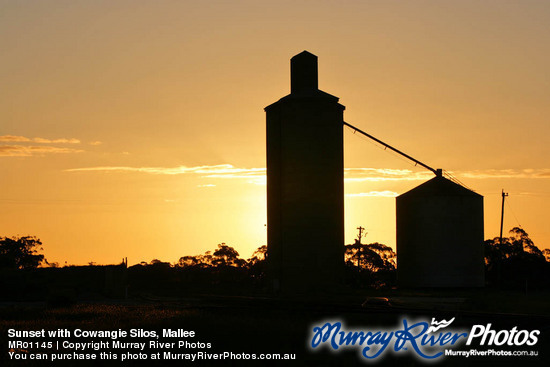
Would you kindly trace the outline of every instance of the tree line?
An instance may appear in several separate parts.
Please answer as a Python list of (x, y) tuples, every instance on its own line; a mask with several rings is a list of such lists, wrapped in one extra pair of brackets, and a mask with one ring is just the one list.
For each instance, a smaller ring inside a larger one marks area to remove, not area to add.
[(526, 231), (519, 227), (515, 227), (509, 232), (510, 236), (501, 238), (497, 237), (484, 241), (486, 281), (487, 285), (502, 288), (513, 288), (517, 289), (538, 288), (550, 288), (550, 249), (540, 250), (531, 239)]
[[(189, 282), (218, 284), (248, 282), (256, 286), (264, 286), (266, 269), (267, 246), (261, 246), (247, 259), (242, 259), (236, 249), (222, 242), (216, 249), (194, 256), (183, 256), (173, 264), (156, 259), (149, 262), (142, 262), (127, 269), (134, 277), (138, 285), (153, 282), (171, 283), (165, 279), (171, 279), (175, 282)], [(486, 280), (488, 286), (511, 288), (523, 287), (527, 285), (538, 288), (548, 288), (550, 283), (550, 249), (539, 250), (522, 227), (514, 227), (510, 232), (510, 236), (502, 239), (497, 238), (484, 241)], [(370, 287), (379, 288), (396, 286), (396, 278), (397, 256), (391, 247), (378, 243), (363, 244), (360, 237), (352, 244), (346, 245), (344, 249), (345, 277), (343, 282), (354, 287)], [(15, 269), (24, 270), (50, 265), (42, 253), (42, 242), (34, 236), (0, 237), (0, 269)]]

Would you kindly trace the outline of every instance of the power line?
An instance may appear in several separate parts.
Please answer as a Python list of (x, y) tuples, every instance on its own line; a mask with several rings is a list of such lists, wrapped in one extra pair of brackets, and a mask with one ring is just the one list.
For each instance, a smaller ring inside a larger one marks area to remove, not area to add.
[(511, 205), (510, 204), (510, 199), (508, 199), (508, 201), (506, 203), (513, 216), (516, 221), (517, 225), (518, 223), (519, 228), (523, 228), (522, 227), (518, 219), (513, 210)]

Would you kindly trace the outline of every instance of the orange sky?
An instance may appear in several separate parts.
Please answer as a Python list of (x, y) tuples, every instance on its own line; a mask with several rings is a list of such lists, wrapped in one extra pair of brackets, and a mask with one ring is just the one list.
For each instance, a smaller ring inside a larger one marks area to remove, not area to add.
[[(550, 247), (549, 205), (550, 201), (550, 103), (550, 3), (538, 1), (206, 1), (0, 1), (0, 169), (0, 236), (35, 235), (42, 239), (47, 259), (61, 264), (114, 263), (127, 256), (131, 264), (156, 258), (174, 263), (180, 256), (200, 254), (223, 242), (235, 247), (245, 259), (266, 242), (265, 185), (265, 115), (263, 108), (289, 92), (289, 58), (305, 49), (319, 56), (320, 89), (339, 97), (346, 109), (344, 119), (431, 166), (445, 169), (485, 197), (485, 238), (498, 236), (501, 188), (510, 193), (505, 219), (506, 231), (520, 223), (540, 248)], [(346, 201), (346, 243), (351, 243), (360, 224), (368, 229), (367, 242), (380, 242), (395, 246), (395, 197), (425, 181), (431, 175), (345, 129)]]

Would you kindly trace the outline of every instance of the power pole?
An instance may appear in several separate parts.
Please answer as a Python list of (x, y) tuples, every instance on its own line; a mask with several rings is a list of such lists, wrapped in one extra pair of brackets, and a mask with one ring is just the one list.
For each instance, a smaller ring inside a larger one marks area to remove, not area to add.
[(367, 228), (365, 228), (361, 226), (356, 229), (359, 231), (357, 239), (357, 241), (360, 245), (361, 242), (361, 238), (363, 237), (363, 231)]
[(503, 227), (504, 209), (505, 197), (509, 196), (508, 195), (508, 193), (505, 193), (503, 189), (502, 192), (502, 200), (501, 217), (500, 234), (499, 239), (500, 237), (499, 244), (500, 245), (502, 244), (503, 232)]
[[(359, 227), (357, 227), (358, 233), (359, 231), (355, 244), (360, 247), (357, 250), (359, 254), (358, 261), (358, 265), (361, 269), (362, 267), (362, 262), (364, 259), (363, 252), (363, 248), (361, 244), (361, 239), (363, 236), (363, 232), (367, 229), (361, 226)], [(365, 237), (366, 235), (368, 233), (365, 233)]]

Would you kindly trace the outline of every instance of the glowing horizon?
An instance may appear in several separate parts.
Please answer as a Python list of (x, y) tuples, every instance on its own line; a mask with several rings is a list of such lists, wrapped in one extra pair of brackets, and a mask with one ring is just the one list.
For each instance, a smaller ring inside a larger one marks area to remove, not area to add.
[[(550, 204), (550, 136), (547, 67), (550, 63), (550, 4), (531, 1), (518, 3), (459, 1), (388, 2), (384, 1), (350, 1), (343, 4), (321, 1), (314, 3), (237, 1), (173, 2), (168, 1), (70, 2), (54, 0), (34, 3), (1, 2), (0, 42), (4, 51), (0, 71), (3, 87), (0, 91), (0, 165), (5, 174), (0, 183), (0, 236), (34, 235), (42, 240), (47, 261), (63, 264), (114, 263), (127, 256), (131, 264), (156, 258), (175, 263), (181, 256), (201, 254), (223, 242), (235, 248), (244, 259), (266, 242), (265, 183), (265, 115), (263, 108), (289, 93), (289, 58), (306, 49), (319, 57), (319, 88), (340, 98), (349, 122), (431, 166), (446, 169), (467, 186), (485, 197), (485, 238), (497, 237), (500, 225), (501, 190), (508, 192), (504, 223), (505, 232), (520, 223), (540, 249), (550, 248), (547, 208)], [(365, 243), (380, 242), (395, 248), (395, 198), (434, 176), (345, 128), (346, 243), (352, 243), (359, 225), (368, 228)]]

